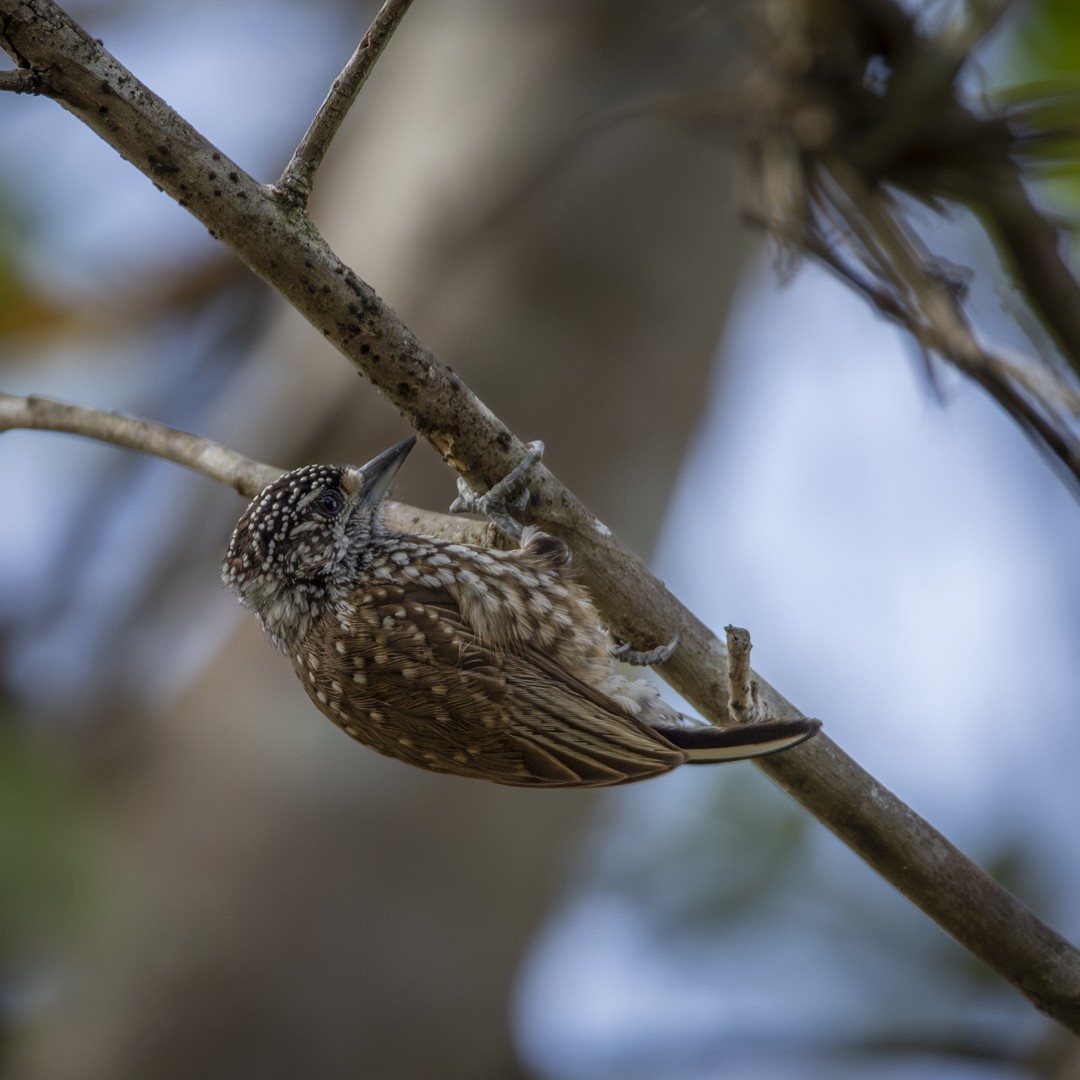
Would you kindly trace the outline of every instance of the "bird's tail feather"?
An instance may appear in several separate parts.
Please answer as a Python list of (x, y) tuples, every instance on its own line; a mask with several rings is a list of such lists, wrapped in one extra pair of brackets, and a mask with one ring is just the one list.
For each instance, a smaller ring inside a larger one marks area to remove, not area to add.
[(767, 756), (793, 747), (813, 736), (822, 727), (819, 720), (800, 718), (770, 720), (723, 727), (657, 727), (658, 731), (672, 744), (688, 753), (688, 764), (708, 764)]

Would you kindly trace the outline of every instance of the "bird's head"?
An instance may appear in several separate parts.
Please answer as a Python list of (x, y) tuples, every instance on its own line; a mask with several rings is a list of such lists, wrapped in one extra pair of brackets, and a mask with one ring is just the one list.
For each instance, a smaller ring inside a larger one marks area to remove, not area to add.
[(356, 577), (371, 539), (382, 530), (381, 507), (393, 478), (416, 441), (412, 436), (361, 466), (310, 465), (288, 472), (267, 486), (248, 506), (235, 528), (222, 567), (222, 580), (245, 605), (254, 611), (278, 647), (292, 653), (327, 600), (343, 592)]

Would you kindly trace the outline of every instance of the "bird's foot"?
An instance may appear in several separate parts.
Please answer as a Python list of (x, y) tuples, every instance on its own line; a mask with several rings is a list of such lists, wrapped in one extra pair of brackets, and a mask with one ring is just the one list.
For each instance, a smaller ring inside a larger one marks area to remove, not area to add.
[(530, 494), (525, 482), (526, 476), (543, 457), (544, 443), (538, 440), (525, 445), (527, 453), (513, 470), (484, 494), (479, 494), (472, 490), (461, 476), (457, 479), (458, 495), (450, 507), (451, 513), (472, 513), (485, 517), (511, 537), (520, 541), (524, 528), (512, 515), (513, 511), (519, 512), (527, 506)]
[(620, 661), (636, 666), (654, 666), (663, 663), (671, 657), (678, 647), (680, 633), (676, 630), (671, 640), (666, 644), (650, 650), (635, 650), (627, 643), (620, 644), (612, 649), (612, 655)]

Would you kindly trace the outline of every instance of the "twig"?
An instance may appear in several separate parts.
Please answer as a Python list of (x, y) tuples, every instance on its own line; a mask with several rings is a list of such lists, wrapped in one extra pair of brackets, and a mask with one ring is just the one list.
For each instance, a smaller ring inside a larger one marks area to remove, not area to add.
[(980, 199), (992, 232), (997, 233), (1017, 282), (1060, 346), (1063, 356), (1075, 373), (1080, 374), (1080, 286), (1063, 253), (1063, 239), (1058, 230), (1038, 212), (1014, 167), (1001, 173), (996, 183), (988, 183)]
[(6, 91), (16, 93), (38, 93), (39, 82), (33, 72), (28, 69), (19, 68), (8, 70), (0, 70), (0, 91)]
[(181, 430), (117, 412), (97, 410), (36, 395), (23, 397), (0, 393), (0, 431), (22, 428), (54, 431), (80, 435), (151, 454), (184, 466), (225, 484), (251, 498), (283, 471), (251, 460), (219, 444)]
[(725, 628), (728, 660), (729, 706), (733, 720), (737, 723), (748, 723), (759, 719), (759, 703), (750, 663), (750, 656), (752, 645), (749, 630), (728, 624)]
[[(1074, 490), (1080, 489), (1080, 442), (1070, 428), (1080, 416), (1080, 398), (1075, 388), (1052, 366), (1027, 358), (1018, 363), (980, 345), (965, 317), (957, 293), (930, 268), (929, 259), (880, 192), (867, 192), (857, 176), (840, 161), (819, 184), (814, 203), (818, 220), (787, 221), (757, 209), (744, 216), (783, 241), (812, 256), (870, 301), (878, 310), (910, 332), (924, 351), (936, 353), (985, 389), (1037, 444)], [(830, 242), (824, 235), (821, 218), (836, 228), (837, 243)], [(840, 255), (846, 249), (850, 260)]]
[[(1075, 491), (1080, 483), (1080, 444), (1064, 424), (1047, 416), (1047, 410), (1059, 405), (1073, 416), (1080, 416), (1080, 405), (1074, 392), (1046, 368), (1039, 368), (1028, 358), (1018, 363), (998, 353), (982, 349), (977, 363), (971, 364), (960, 358), (954, 361), (956, 366), (991, 395), (1007, 414), (1020, 426)], [(883, 315), (909, 333), (924, 351), (948, 357), (943, 335), (937, 333), (933, 325), (923, 322), (911, 308), (900, 302), (893, 293), (856, 273), (820, 235), (807, 233), (801, 242), (802, 248), (828, 270), (859, 293)]]
[[(39, 395), (17, 396), (0, 392), (0, 433), (18, 428), (74, 434), (153, 455), (185, 467), (226, 485), (248, 498), (253, 498), (268, 484), (282, 475), (284, 470), (246, 457), (218, 443), (185, 431), (133, 416), (62, 402)], [(511, 545), (492, 523), (422, 510), (405, 504), (389, 501), (386, 505), (386, 519), (392, 527), (406, 531), (439, 536), (452, 541), (494, 547)]]
[(340, 126), (386, 46), (413, 0), (386, 0), (340, 75), (334, 81), (327, 96), (278, 181), (277, 188), (285, 200), (294, 207), (305, 207), (311, 194), (315, 174)]
[[(262, 187), (203, 138), (49, 0), (0, 0), (0, 45), (47, 75), (46, 91), (187, 208), (347, 356), (474, 487), (495, 484), (525, 456), (524, 444), (428, 349), (424, 347), (367, 285), (336, 257), (306, 216), (286, 212), (271, 189)], [(1045, 1013), (1080, 1034), (1080, 953), (821, 734), (790, 752), (762, 760), (759, 767), (813, 813), (882, 876)], [(730, 723), (723, 644), (656, 579), (542, 464), (532, 474), (526, 518), (567, 539), (606, 622), (621, 640), (661, 640), (677, 626), (682, 645), (659, 672), (713, 723)], [(757, 676), (763, 708), (772, 716), (801, 715), (775, 690)]]

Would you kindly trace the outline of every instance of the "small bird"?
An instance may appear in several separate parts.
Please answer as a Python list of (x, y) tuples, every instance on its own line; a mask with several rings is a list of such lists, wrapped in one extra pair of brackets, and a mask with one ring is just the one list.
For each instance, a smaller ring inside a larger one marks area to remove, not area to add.
[(762, 756), (795, 746), (818, 731), (819, 721), (795, 718), (717, 728), (691, 720), (667, 705), (650, 683), (625, 677), (616, 666), (613, 644), (585, 588), (576, 578), (567, 544), (534, 528), (523, 528), (518, 549), (503, 551), (395, 531), (385, 525), (381, 509), (392, 480), (416, 441), (413, 436), (359, 467), (310, 465), (282, 475), (252, 501), (237, 524), (222, 566), (222, 580), (258, 618), (274, 644), (288, 655), (312, 702), (346, 733), (375, 750), (421, 768), (513, 786), (576, 787), (616, 785), (663, 774), (685, 763), (710, 763)]

